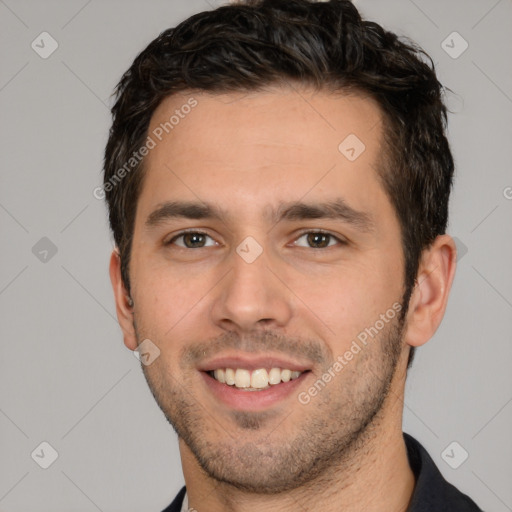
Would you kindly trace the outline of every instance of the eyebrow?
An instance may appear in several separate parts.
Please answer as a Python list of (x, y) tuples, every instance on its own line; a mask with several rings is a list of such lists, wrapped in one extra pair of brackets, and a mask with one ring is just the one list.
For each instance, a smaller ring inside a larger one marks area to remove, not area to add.
[[(353, 226), (363, 232), (370, 232), (374, 230), (374, 220), (370, 214), (353, 208), (342, 198), (337, 198), (331, 201), (316, 203), (309, 203), (297, 201), (280, 203), (277, 209), (269, 206), (265, 210), (265, 219), (274, 224), (284, 220), (291, 221), (318, 219), (332, 219), (339, 220)], [(161, 204), (148, 216), (145, 222), (146, 228), (150, 229), (172, 219), (181, 218), (196, 220), (216, 220), (224, 222), (229, 218), (229, 214), (224, 210), (214, 205), (202, 202), (170, 201)]]

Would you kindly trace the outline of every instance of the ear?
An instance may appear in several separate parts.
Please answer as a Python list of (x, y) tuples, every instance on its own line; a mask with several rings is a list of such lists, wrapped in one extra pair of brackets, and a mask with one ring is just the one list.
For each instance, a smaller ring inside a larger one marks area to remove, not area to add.
[(111, 254), (109, 270), (116, 304), (116, 310), (119, 323), (123, 333), (124, 343), (129, 350), (134, 350), (138, 347), (133, 321), (133, 310), (130, 304), (130, 297), (124, 285), (121, 275), (121, 264), (120, 257), (117, 247)]
[(434, 241), (430, 247), (423, 252), (418, 271), (416, 283), (410, 299), (407, 315), (407, 325), (405, 340), (408, 345), (415, 347), (423, 345), (433, 336), (440, 324), (445, 312), (451, 287), (455, 273), (456, 263), (456, 247), (452, 238), (448, 235), (440, 235)]

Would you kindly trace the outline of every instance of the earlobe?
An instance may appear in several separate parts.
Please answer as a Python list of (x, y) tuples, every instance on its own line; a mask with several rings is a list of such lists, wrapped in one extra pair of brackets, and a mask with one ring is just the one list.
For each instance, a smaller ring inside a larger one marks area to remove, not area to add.
[(421, 346), (433, 336), (440, 324), (445, 312), (451, 287), (455, 273), (456, 263), (456, 247), (452, 238), (448, 235), (440, 235), (434, 241), (430, 247), (423, 252), (418, 271), (416, 283), (410, 299), (409, 308), (407, 315), (407, 328), (404, 340), (411, 346)]
[(121, 275), (121, 262), (117, 247), (111, 254), (109, 270), (116, 306), (116, 311), (119, 324), (123, 332), (124, 344), (131, 350), (137, 349), (137, 343), (133, 321), (133, 301), (129, 295), (123, 282)]

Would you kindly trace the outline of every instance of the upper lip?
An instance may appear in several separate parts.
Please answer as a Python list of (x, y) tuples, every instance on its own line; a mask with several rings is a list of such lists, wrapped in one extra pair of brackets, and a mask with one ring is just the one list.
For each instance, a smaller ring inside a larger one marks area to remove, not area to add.
[(288, 369), (292, 371), (298, 371), (302, 372), (310, 369), (310, 366), (291, 360), (286, 359), (281, 356), (262, 355), (233, 355), (231, 356), (218, 356), (202, 363), (198, 366), (198, 370), (207, 372), (212, 370), (230, 368), (235, 369), (237, 368), (250, 370), (251, 371), (262, 368), (269, 369), (273, 368)]

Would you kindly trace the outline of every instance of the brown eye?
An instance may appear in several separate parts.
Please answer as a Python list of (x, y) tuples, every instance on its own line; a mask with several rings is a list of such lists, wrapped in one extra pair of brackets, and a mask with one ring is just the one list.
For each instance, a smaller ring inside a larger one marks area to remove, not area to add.
[(328, 235), (321, 233), (311, 233), (307, 235), (307, 240), (309, 245), (316, 248), (323, 248), (328, 246), (331, 238), (330, 235)]
[[(322, 249), (336, 244), (336, 242), (343, 243), (343, 241), (333, 235), (329, 233), (321, 232), (309, 232), (305, 233), (298, 238), (296, 244), (302, 247), (317, 249)], [(298, 243), (300, 239), (305, 239), (305, 243)]]
[[(180, 247), (190, 249), (201, 248), (209, 246), (215, 245), (215, 243), (210, 236), (204, 233), (200, 232), (184, 232), (172, 238), (166, 245), (170, 245), (174, 244)], [(211, 239), (213, 243), (207, 243), (207, 239)]]

